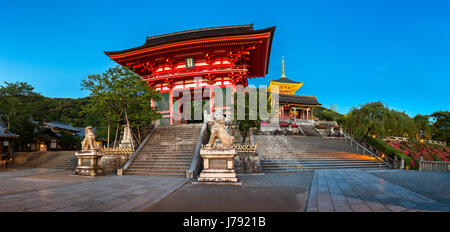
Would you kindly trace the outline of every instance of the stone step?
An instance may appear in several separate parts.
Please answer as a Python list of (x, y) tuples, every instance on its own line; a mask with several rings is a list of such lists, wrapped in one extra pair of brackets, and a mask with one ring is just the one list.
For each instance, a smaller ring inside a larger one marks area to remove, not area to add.
[(329, 162), (336, 163), (346, 162), (363, 163), (383, 163), (376, 160), (358, 160), (354, 159), (340, 160), (332, 159), (334, 160), (320, 160), (306, 159), (304, 160), (261, 160), (260, 162), (263, 164), (267, 164), (274, 163), (281, 164), (300, 163), (331, 163)]
[(142, 149), (130, 166), (125, 172), (126, 175), (167, 175), (184, 177), (192, 159), (200, 132), (202, 124), (197, 124), (193, 125), (190, 124), (186, 125), (158, 126), (152, 137)]
[(185, 169), (159, 169), (151, 170), (144, 168), (131, 168), (126, 170), (126, 173), (156, 173), (173, 174), (180, 174), (185, 173)]
[(342, 166), (338, 168), (336, 167), (319, 167), (321, 168), (315, 167), (306, 167), (291, 169), (270, 170), (264, 170), (265, 173), (291, 173), (308, 171), (312, 171), (320, 169), (348, 169), (352, 168), (357, 169), (372, 170), (377, 169), (375, 170), (386, 169), (390, 169), (387, 167), (370, 167), (352, 166)]
[(181, 173), (174, 173), (156, 172), (129, 172), (127, 169), (126, 175), (136, 175), (153, 176), (163, 176), (180, 177), (185, 177), (185, 172)]

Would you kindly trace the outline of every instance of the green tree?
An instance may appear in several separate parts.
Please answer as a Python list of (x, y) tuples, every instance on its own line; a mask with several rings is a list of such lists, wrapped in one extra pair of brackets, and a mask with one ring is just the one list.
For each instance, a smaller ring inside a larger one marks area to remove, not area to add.
[(9, 130), (19, 135), (17, 142), (20, 149), (24, 148), (29, 143), (33, 141), (33, 135), (34, 125), (29, 120), (32, 116), (34, 107), (34, 103), (40, 101), (43, 97), (38, 93), (34, 92), (34, 88), (30, 85), (24, 82), (18, 82), (12, 83), (4, 82), (6, 86), (0, 86), (0, 118), (5, 121), (8, 129)]
[(409, 117), (406, 113), (392, 110), (386, 107), (380, 102), (374, 102), (362, 105), (358, 107), (353, 107), (346, 118), (344, 127), (350, 134), (359, 138), (362, 138), (368, 135), (375, 135), (379, 137), (388, 136), (406, 136), (412, 138), (414, 138), (417, 133), (417, 127), (413, 119)]
[[(256, 95), (250, 94), (247, 92), (238, 92), (234, 94), (234, 122), (237, 126), (237, 128), (241, 134), (243, 138), (244, 145), (249, 135), (250, 128), (260, 128), (261, 118), (260, 108), (255, 107), (250, 107), (250, 102), (256, 102), (258, 105), (259, 99), (259, 89), (255, 89)], [(238, 115), (237, 111), (239, 110), (238, 105), (238, 97), (242, 97), (242, 94), (245, 100), (245, 116), (243, 120), (238, 120)], [(251, 114), (256, 114), (256, 119), (251, 118)], [(270, 103), (268, 100), (268, 110), (270, 110)], [(257, 112), (251, 112), (255, 108), (256, 108)]]
[(136, 138), (139, 144), (141, 138), (140, 131), (140, 127), (150, 125), (152, 121), (161, 117), (150, 104), (151, 99), (159, 100), (159, 95), (151, 88), (137, 75), (127, 69), (119, 66), (107, 70), (104, 73), (91, 75), (82, 81), (82, 88), (90, 91), (90, 99), (83, 113), (95, 113), (99, 114), (105, 119), (100, 127), (106, 126), (106, 136), (108, 139), (108, 146), (110, 141), (110, 134), (112, 123), (116, 123), (115, 127), (116, 131), (115, 136), (115, 143), (117, 140), (121, 122), (125, 122), (130, 126), (131, 131), (136, 130), (138, 134)]
[(81, 144), (81, 141), (79, 137), (71, 134), (63, 133), (60, 138), (59, 143), (60, 146), (65, 150), (78, 150)]
[(335, 105), (333, 105), (329, 107), (331, 109), (329, 109), (322, 107), (314, 107), (313, 110), (313, 115), (321, 120), (331, 121), (335, 121), (339, 124), (341, 125), (344, 124), (344, 115), (341, 114), (335, 111), (336, 108), (337, 110), (337, 106)]
[(417, 127), (418, 131), (416, 136), (417, 138), (418, 141), (420, 138), (431, 139), (431, 124), (429, 120), (429, 116), (428, 115), (424, 115), (418, 114), (413, 119)]
[(448, 111), (437, 111), (430, 115), (434, 120), (434, 122), (432, 126), (432, 139), (435, 140), (441, 141), (445, 141), (450, 144), (450, 112)]

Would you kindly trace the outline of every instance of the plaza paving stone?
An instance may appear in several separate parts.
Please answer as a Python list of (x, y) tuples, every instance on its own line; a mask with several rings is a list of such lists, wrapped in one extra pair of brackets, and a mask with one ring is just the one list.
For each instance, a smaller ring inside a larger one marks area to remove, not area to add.
[(287, 212), (303, 212), (305, 208), (308, 195), (308, 191), (313, 174), (312, 172), (305, 172), (301, 173), (279, 174), (251, 175), (239, 175), (239, 179), (244, 182), (242, 186), (207, 185), (201, 184), (187, 184), (166, 198), (145, 210), (149, 212)]
[[(374, 171), (354, 169), (315, 170), (306, 210), (308, 212), (393, 212), (430, 211), (441, 211), (450, 212), (450, 204), (442, 203), (413, 191), (393, 183), (383, 178), (378, 177), (373, 173), (383, 173), (387, 176), (398, 174), (404, 175), (403, 178), (415, 178), (415, 176), (407, 175), (408, 171)], [(416, 182), (415, 190), (421, 188), (421, 182)], [(412, 179), (408, 184), (412, 186), (413, 181), (417, 181), (417, 179)], [(413, 175), (421, 176), (420, 172)], [(422, 181), (427, 180), (422, 176)], [(432, 189), (425, 191), (434, 191)], [(437, 190), (435, 186), (434, 190)]]
[(50, 169), (24, 169), (8, 172), (4, 172), (0, 173), (0, 212), (13, 212), (17, 211), (24, 212), (50, 212), (54, 211), (63, 212), (100, 212), (109, 211), (113, 212), (118, 211), (141, 211), (146, 208), (162, 199), (186, 183), (188, 181), (185, 178), (153, 176), (108, 176), (92, 178), (76, 176), (70, 175), (70, 171), (66, 171)]
[(400, 170), (372, 170), (368, 172), (374, 175), (392, 183), (398, 185), (432, 199), (444, 203), (450, 203), (450, 173), (441, 172), (419, 171), (412, 170), (408, 171)]
[(204, 211), (208, 212), (219, 211), (248, 211), (343, 212), (412, 212), (421, 211), (425, 212), (444, 211), (450, 212), (450, 204), (443, 200), (450, 199), (449, 174), (398, 170), (365, 170), (351, 169), (317, 170), (313, 172), (307, 172), (284, 174), (238, 175), (244, 184), (239, 186), (193, 185), (183, 178), (155, 176), (108, 176), (91, 178), (70, 175), (69, 170), (33, 168), (0, 172), (0, 212), (108, 212), (151, 211), (155, 212), (166, 211)]

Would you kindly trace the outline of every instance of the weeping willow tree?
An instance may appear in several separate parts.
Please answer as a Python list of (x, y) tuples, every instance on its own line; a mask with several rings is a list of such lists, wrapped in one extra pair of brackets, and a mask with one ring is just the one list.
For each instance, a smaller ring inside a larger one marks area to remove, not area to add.
[(413, 119), (409, 117), (406, 113), (393, 110), (386, 107), (380, 102), (373, 102), (352, 108), (345, 120), (344, 126), (347, 132), (356, 137), (361, 138), (368, 135), (375, 135), (379, 137), (388, 136), (403, 136), (412, 138), (416, 138), (418, 129)]

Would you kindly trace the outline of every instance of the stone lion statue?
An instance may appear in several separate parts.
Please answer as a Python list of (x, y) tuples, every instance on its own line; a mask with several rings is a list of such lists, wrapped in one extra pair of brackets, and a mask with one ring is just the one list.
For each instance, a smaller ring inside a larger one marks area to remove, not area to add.
[(230, 135), (229, 134), (226, 130), (225, 127), (225, 120), (223, 119), (218, 119), (220, 120), (215, 120), (213, 126), (212, 125), (211, 135), (208, 144), (205, 146), (208, 148), (212, 148), (216, 140), (218, 137), (221, 143), (221, 148), (231, 148), (233, 144), (234, 137)]
[(92, 126), (89, 126), (85, 128), (85, 137), (83, 141), (82, 142), (82, 150), (93, 150), (97, 149), (95, 141), (95, 134), (94, 134)]

